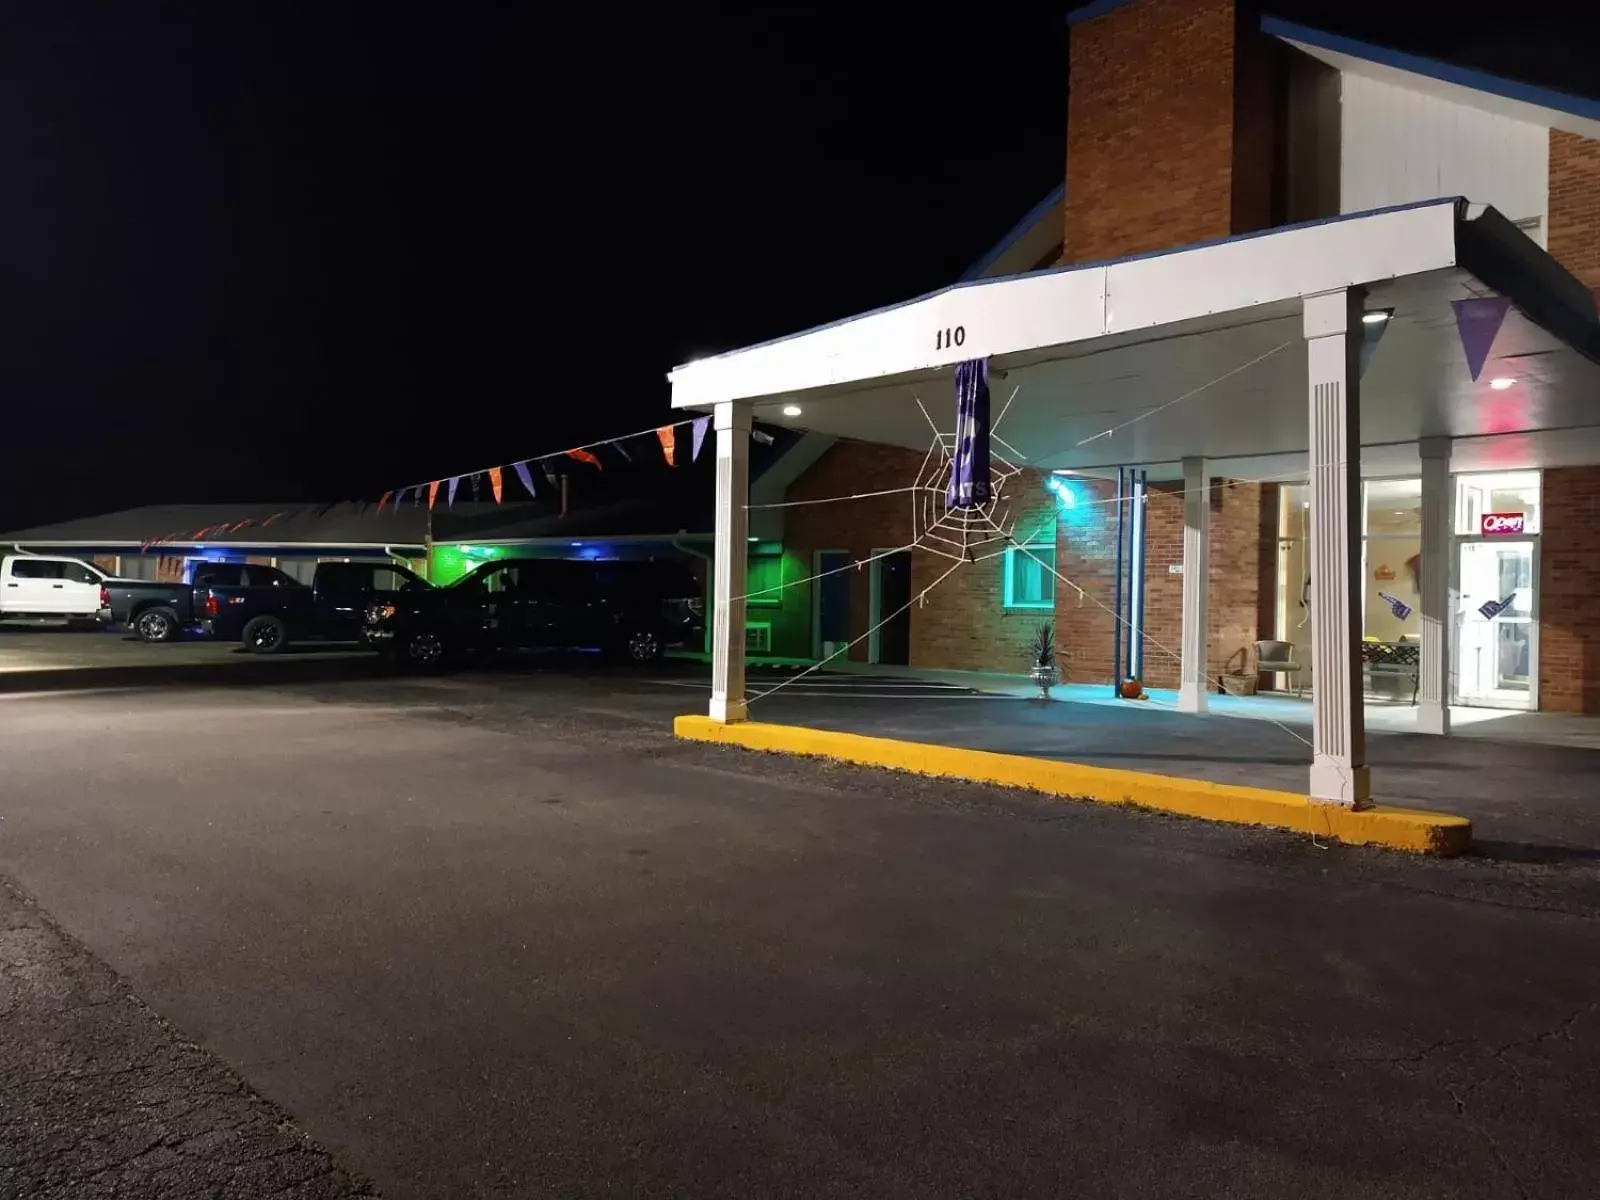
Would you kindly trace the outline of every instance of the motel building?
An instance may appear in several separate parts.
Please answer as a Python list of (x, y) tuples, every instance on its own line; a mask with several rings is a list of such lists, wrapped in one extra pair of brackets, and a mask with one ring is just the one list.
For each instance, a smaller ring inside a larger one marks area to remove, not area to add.
[[(931, 295), (678, 367), (670, 374), (673, 407), (714, 415), (717, 475), (710, 718), (747, 720), (746, 629), (764, 603), (806, 607), (814, 656), (1023, 676), (1038, 625), (1053, 622), (1064, 682), (1111, 686), (1128, 675), (1202, 713), (1223, 689), (1303, 695), (1311, 710), (1311, 798), (1361, 808), (1373, 795), (1365, 751), (1365, 707), (1394, 704), (1419, 732), (1448, 735), (1454, 706), (1589, 713), (1600, 710), (1600, 220), (1600, 103), (1264, 17), (1228, 0), (1102, 0), (1071, 13), (1071, 81), (1065, 180), (967, 279)], [(954, 428), (954, 369), (964, 360), (988, 361), (994, 454), (1005, 503), (990, 514), (1010, 540), (980, 537), (927, 501)], [(748, 497), (751, 421), (805, 429), (823, 449), (786, 487), (780, 532)], [(749, 522), (758, 517), (789, 563), (782, 599), (755, 593)]]

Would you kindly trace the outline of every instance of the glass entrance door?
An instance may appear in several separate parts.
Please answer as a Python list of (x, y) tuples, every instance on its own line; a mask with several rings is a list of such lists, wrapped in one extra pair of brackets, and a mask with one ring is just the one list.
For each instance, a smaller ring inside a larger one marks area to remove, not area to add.
[(1457, 619), (1457, 702), (1466, 705), (1532, 709), (1537, 665), (1536, 582), (1535, 541), (1494, 539), (1459, 541), (1459, 607)]

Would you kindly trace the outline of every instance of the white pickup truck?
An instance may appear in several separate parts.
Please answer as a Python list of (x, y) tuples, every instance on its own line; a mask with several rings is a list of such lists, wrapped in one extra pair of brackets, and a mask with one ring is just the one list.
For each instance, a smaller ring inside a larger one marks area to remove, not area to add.
[(0, 620), (33, 619), (63, 619), (73, 623), (109, 620), (109, 596), (105, 588), (107, 577), (97, 569), (77, 559), (59, 557), (11, 554), (0, 559)]

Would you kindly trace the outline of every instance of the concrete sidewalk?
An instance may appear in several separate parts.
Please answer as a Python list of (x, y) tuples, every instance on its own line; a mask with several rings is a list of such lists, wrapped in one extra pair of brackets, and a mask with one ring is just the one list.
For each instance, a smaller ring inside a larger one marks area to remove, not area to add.
[[(1094, 703), (1000, 697), (982, 705), (930, 696), (906, 701), (857, 699), (845, 691), (825, 699), (780, 691), (751, 705), (752, 720), (983, 750), (1303, 794), (1310, 762), (1309, 730), (1293, 723), (1212, 713), (1204, 716), (1179, 713), (1155, 701)], [(1375, 797), (1380, 804), (1459, 814), (1472, 820), (1476, 846), (1497, 856), (1541, 860), (1600, 856), (1600, 805), (1592, 781), (1600, 776), (1600, 751), (1583, 745), (1547, 745), (1522, 741), (1370, 731), (1368, 742)]]

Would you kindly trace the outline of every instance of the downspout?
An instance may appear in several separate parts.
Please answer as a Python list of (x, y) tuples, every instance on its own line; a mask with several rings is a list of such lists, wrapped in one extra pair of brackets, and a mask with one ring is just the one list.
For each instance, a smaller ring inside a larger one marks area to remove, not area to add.
[(1143, 631), (1146, 585), (1145, 574), (1147, 471), (1133, 472), (1129, 564), (1130, 610), (1128, 665), (1130, 678), (1143, 682), (1144, 643)]
[(1113, 696), (1120, 696), (1120, 687), (1122, 679), (1122, 654), (1125, 635), (1123, 621), (1123, 579), (1124, 571), (1123, 552), (1124, 530), (1124, 482), (1125, 468), (1118, 467), (1116, 494), (1116, 534), (1114, 598), (1114, 629)]

